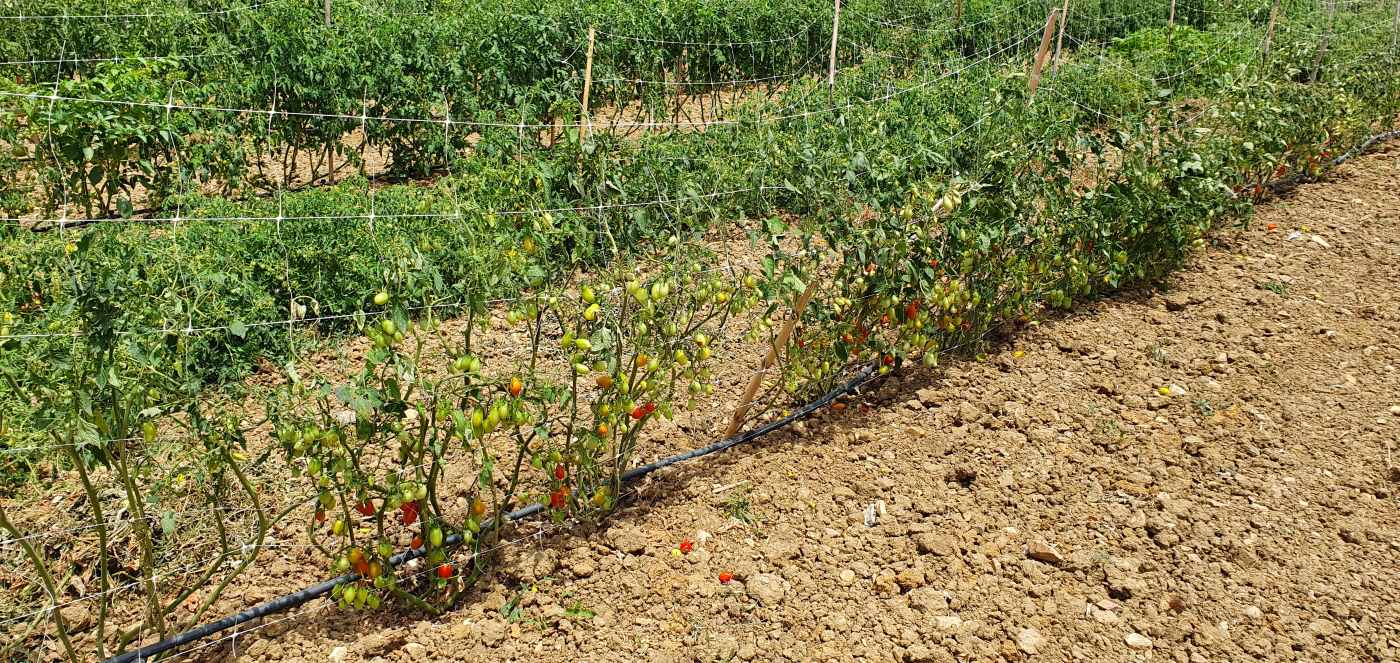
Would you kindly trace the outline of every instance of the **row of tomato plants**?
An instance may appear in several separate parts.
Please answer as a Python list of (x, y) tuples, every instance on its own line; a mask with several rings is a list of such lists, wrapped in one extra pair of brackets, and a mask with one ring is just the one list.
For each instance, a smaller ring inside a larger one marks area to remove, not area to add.
[[(781, 187), (727, 198), (712, 210), (696, 201), (641, 214), (552, 214), (515, 220), (487, 215), (461, 236), (384, 217), (360, 253), (343, 223), (311, 242), (310, 229), (289, 223), (250, 234), (240, 273), (188, 242), (238, 249), (217, 223), (154, 231), (105, 227), (49, 241), (45, 270), (62, 297), (63, 325), (83, 333), (82, 344), (4, 340), (7, 386), (37, 408), (57, 448), (71, 449), (97, 524), (109, 520), (85, 467), (107, 465), (136, 509), (170, 498), (140, 478), (161, 462), (158, 439), (174, 431), (198, 443), (180, 446), (201, 476), (199, 497), (217, 503), (239, 490), (255, 505), (258, 540), (281, 515), (260, 504), (248, 473), (248, 425), (236, 412), (214, 414), (202, 393), (206, 355), (191, 348), (199, 334), (123, 332), (192, 321), (190, 307), (262, 273), (306, 279), (304, 293), (333, 288), (372, 346), (358, 375), (343, 381), (295, 372), (266, 408), (288, 467), (305, 478), (317, 504), (298, 512), (331, 567), (360, 574), (335, 596), (347, 606), (371, 607), (390, 597), (433, 611), (454, 605), (481, 575), (502, 532), (486, 525), (514, 506), (537, 500), (557, 519), (605, 517), (621, 497), (620, 474), (640, 452), (644, 427), (712, 387), (708, 361), (734, 343), (736, 320), (766, 319), (790, 304), (809, 282), (820, 284), (775, 384), (797, 400), (827, 389), (853, 363), (935, 362), (948, 352), (975, 347), (988, 333), (1099, 293), (1160, 278), (1177, 266), (1210, 227), (1247, 212), (1250, 201), (1233, 191), (1249, 174), (1315, 159), (1332, 145), (1350, 143), (1400, 111), (1400, 96), (1383, 63), (1349, 59), (1316, 84), (1297, 79), (1313, 51), (1282, 39), (1268, 67), (1244, 61), (1194, 80), (1193, 94), (1213, 90), (1205, 108), (1159, 92), (1109, 52), (1078, 54), (1032, 104), (1017, 71), (994, 65), (842, 116), (832, 125), (758, 125), (634, 146), (607, 145), (560, 164), (559, 183), (600, 182), (616, 186), (579, 191), (604, 205), (655, 195), (684, 199), (697, 181)], [(717, 219), (775, 209), (801, 212), (808, 243), (796, 252), (776, 248), (760, 272), (726, 274), (690, 240)], [(446, 337), (428, 306), (459, 293), (479, 294), (466, 314), (484, 317), (490, 287), (521, 294), (506, 318), (530, 338), (529, 360), (499, 367), (488, 362), (470, 322), (460, 339)], [(146, 528), (135, 575), (144, 590), (143, 628), (163, 635), (190, 588), (159, 577), (159, 532), (138, 509), (132, 524)], [(393, 191), (375, 201), (405, 212), (457, 208), (477, 218), (465, 193), (476, 183), (511, 170), (474, 173), (437, 195)], [(634, 247), (665, 236), (663, 267), (639, 266), (625, 257), (581, 287), (565, 286), (580, 259), (599, 259), (613, 242)], [(364, 204), (346, 191), (318, 191), (257, 208), (190, 199), (182, 209), (234, 209), (260, 214), (315, 200)], [(297, 291), (242, 285), (273, 313), (315, 312), (320, 302)], [(404, 576), (387, 558), (402, 539), (428, 556), (432, 573)], [(197, 585), (236, 576), (220, 570), (228, 557), (253, 562), (219, 527), (222, 555)], [(100, 549), (103, 588), (126, 579), (104, 543)], [(693, 159), (695, 172), (668, 175), (656, 166), (662, 156)], [(245, 325), (222, 338), (226, 352), (265, 332)], [(649, 157), (618, 169), (603, 155), (631, 149)], [(123, 648), (139, 630), (94, 637), (99, 647)], [(549, 178), (537, 172), (515, 184), (538, 195)], [(51, 294), (26, 271), (25, 297)], [(25, 546), (44, 578), (47, 550)], [(445, 544), (455, 533), (466, 545), (456, 554)], [(465, 496), (467, 508), (455, 508), (444, 494)], [(771, 327), (759, 322), (753, 339), (768, 339)]]
[[(779, 209), (808, 214), (849, 203), (824, 199), (848, 191), (875, 206), (891, 204), (921, 178), (973, 169), (1002, 158), (1005, 145), (1050, 137), (1216, 90), (1248, 58), (1232, 25), (1209, 33), (1178, 29), (1171, 40), (1147, 32), (1097, 53), (1087, 50), (1065, 67), (1029, 115), (1006, 102), (1024, 96), (1015, 72), (990, 63), (880, 102), (861, 103), (878, 82), (896, 73), (894, 64), (872, 62), (846, 79), (826, 103), (850, 106), (829, 122), (765, 122), (624, 144), (601, 134), (590, 143), (531, 153), (528, 159), (475, 155), (435, 187), (393, 186), (370, 190), (363, 181), (246, 202), (200, 196), (180, 196), (165, 213), (185, 217), (328, 217), (282, 223), (183, 222), (177, 226), (124, 228), (109, 250), (85, 258), (123, 277), (119, 326), (129, 329), (216, 329), (183, 338), (205, 380), (232, 380), (263, 356), (278, 362), (294, 349), (283, 326), (257, 323), (347, 314), (364, 306), (363, 287), (398, 273), (414, 273), (408, 292), (417, 301), (464, 303), (511, 295), (526, 283), (556, 277), (560, 266), (607, 260), (610, 245), (632, 246), (677, 233), (701, 232), (717, 221)], [(7, 333), (62, 333), (72, 329), (78, 297), (65, 273), (73, 233), (31, 234), (12, 229), (2, 269)], [(1337, 44), (1335, 56), (1353, 65), (1330, 85), (1286, 84), (1311, 57), (1312, 39), (1278, 40), (1268, 82), (1275, 97), (1305, 92), (1326, 96), (1319, 111), (1359, 118), (1342, 104), (1383, 109), (1389, 101), (1383, 63), (1346, 60), (1375, 44)], [(1259, 104), (1235, 118), (1252, 140), (1241, 143), (1241, 187), (1253, 188), (1279, 169), (1317, 167), (1322, 140), (1336, 141), (1359, 132), (1352, 126), (1334, 138), (1320, 139), (1265, 127), (1291, 127), (1298, 104)], [(1154, 84), (1152, 61), (1183, 51), (1217, 63), (1170, 79), (1176, 90), (1164, 97)], [(61, 337), (26, 341), (9, 363), (68, 345)], [(811, 83), (790, 90), (778, 105), (823, 94)], [(555, 214), (501, 215), (490, 210), (564, 208)], [(550, 259), (537, 262), (518, 249), (526, 239)]]
[[(41, 216), (126, 216), (161, 206), (172, 194), (198, 186), (220, 186), (226, 193), (267, 192), (294, 184), (292, 164), (310, 164), (309, 180), (333, 179), (334, 163), (360, 173), (368, 153), (383, 153), (391, 176), (423, 176), (446, 168), (455, 155), (473, 151), (514, 153), (563, 140), (553, 123), (578, 123), (590, 25), (601, 28), (594, 53), (592, 107), (639, 105), (624, 121), (699, 122), (687, 101), (697, 96), (732, 105), (719, 81), (752, 81), (774, 93), (793, 79), (826, 71), (833, 3), (817, 0), (789, 3), (643, 3), (518, 0), (443, 4), (425, 11), (414, 2), (335, 2), (332, 25), (321, 25), (321, 2), (276, 0), (212, 16), (151, 8), (156, 17), (15, 21), (7, 24), (3, 61), (92, 59), (96, 61), (0, 65), (0, 92), (10, 95), (0, 100), (0, 171), (10, 181), (0, 200), (12, 215), (41, 209)], [(945, 2), (859, 0), (846, 4), (838, 61), (844, 68), (879, 53), (910, 60), (935, 60), (986, 49), (1045, 21), (1046, 0), (1015, 4), (969, 0), (956, 21)], [(1076, 33), (1081, 39), (1101, 40), (1164, 21), (1153, 1), (1106, 2), (1101, 14), (1088, 5)], [(272, 122), (265, 112), (185, 111), (181, 105), (285, 111)], [(104, 0), (67, 10), (88, 15), (117, 10)], [(86, 101), (50, 101), (51, 92), (69, 99), (129, 100), (149, 105), (116, 105)], [(447, 117), (495, 125), (442, 130)], [(48, 3), (33, 3), (24, 12), (59, 15)], [(435, 119), (431, 122), (360, 120), (360, 116)], [(157, 59), (105, 61), (137, 54)], [(221, 3), (189, 9), (238, 7)]]

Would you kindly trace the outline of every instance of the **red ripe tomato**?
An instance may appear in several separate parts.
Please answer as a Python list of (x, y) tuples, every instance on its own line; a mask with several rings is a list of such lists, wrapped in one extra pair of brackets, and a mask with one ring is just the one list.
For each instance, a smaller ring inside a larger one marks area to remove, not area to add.
[(688, 539), (684, 539), (679, 545), (679, 549), (682, 554), (689, 554), (693, 549), (693, 542)]
[(449, 579), (453, 574), (453, 569), (451, 564), (447, 563), (442, 563), (437, 569), (437, 574), (440, 579)]
[(564, 509), (566, 505), (567, 492), (562, 488), (551, 493), (550, 498), (550, 504), (553, 509), (558, 510)]
[(375, 509), (373, 503), (369, 501), (365, 501), (355, 507), (356, 511), (366, 517), (374, 515)]
[(633, 409), (630, 415), (634, 420), (639, 420), (645, 416), (646, 412), (644, 406), (639, 405)]
[(892, 355), (886, 354), (883, 358), (883, 363), (887, 366), (891, 366), (895, 363), (895, 359)]
[(905, 318), (911, 320), (917, 317), (918, 312), (921, 300), (915, 299), (908, 304), (905, 308)]
[(644, 409), (646, 414), (650, 414), (655, 411), (657, 405), (653, 402), (649, 402), (645, 404)]
[(721, 571), (718, 577), (719, 581), (723, 584), (727, 584), (733, 580), (733, 573), (729, 571)]
[(318, 509), (315, 514), (315, 519), (316, 523), (320, 524), (325, 522), (327, 518), (325, 511)]
[(556, 480), (562, 481), (566, 478), (567, 474), (564, 465), (560, 464), (555, 466), (554, 472), (554, 476)]
[(417, 550), (423, 548), (423, 541), (421, 536), (415, 536), (412, 540), (410, 545), (411, 549)]
[(408, 502), (401, 505), (401, 520), (404, 525), (412, 525), (417, 521), (419, 508), (417, 502)]

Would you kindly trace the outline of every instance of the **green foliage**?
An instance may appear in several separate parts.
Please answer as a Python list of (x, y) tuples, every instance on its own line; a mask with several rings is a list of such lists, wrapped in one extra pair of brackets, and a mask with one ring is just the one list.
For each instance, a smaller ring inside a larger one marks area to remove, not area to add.
[[(645, 425), (715, 388), (705, 363), (731, 318), (762, 310), (748, 340), (771, 342), (775, 315), (815, 287), (765, 406), (829, 390), (857, 365), (935, 364), (949, 353), (976, 353), (991, 335), (1121, 288), (1155, 283), (1180, 266), (1214, 226), (1246, 219), (1254, 202), (1281, 176), (1323, 174), (1337, 153), (1395, 122), (1400, 96), (1382, 34), (1361, 29), (1377, 12), (1348, 12), (1320, 23), (1318, 10), (1290, 6), (1267, 61), (1258, 51), (1266, 14), (1185, 1), (1170, 32), (1149, 6), (1081, 8), (1083, 46), (1046, 74), (1035, 97), (1027, 91), (1025, 60), (1044, 20), (1043, 8), (970, 0), (958, 25), (925, 2), (852, 2), (837, 85), (805, 75), (727, 105), (728, 122), (696, 131), (553, 133), (545, 125), (577, 118), (581, 45), (590, 21), (602, 29), (595, 70), (599, 104), (636, 103), (658, 117), (675, 117), (676, 93), (610, 79), (660, 80), (684, 68), (690, 82), (822, 70), (827, 3), (546, 3), (530, 0), (434, 4), (343, 1), (326, 27), (312, 3), (273, 2), (253, 10), (198, 16), (186, 5), (166, 25), (198, 26), (187, 38), (137, 30), (129, 39), (158, 53), (192, 43), (253, 48), (260, 56), (201, 63), (170, 59), (90, 64), (56, 84), (63, 96), (172, 101), (171, 105), (52, 101), (32, 70), (12, 84), (0, 119), (5, 201), (22, 215), (50, 213), (129, 217), (73, 226), (9, 227), (0, 238), (0, 407), (9, 438), (82, 450), (72, 466), (104, 465), (122, 480), (133, 513), (161, 500), (141, 482), (165, 459), (132, 456), (155, 446), (156, 430), (183, 432), (211, 504), (234, 491), (257, 500), (243, 473), (247, 429), (269, 422), (288, 465), (318, 493), (319, 512), (306, 512), (308, 537), (337, 569), (362, 576), (334, 594), (347, 607), (373, 607), (388, 596), (433, 611), (457, 602), (489, 563), (490, 518), (534, 500), (554, 519), (608, 517)], [(288, 378), (256, 425), (236, 410), (213, 415), (205, 386), (232, 382), (262, 361), (286, 368)], [(500, 297), (517, 297), (505, 315), (530, 341), (528, 370), (499, 375), (471, 338)], [(361, 334), (371, 347), (354, 376), (301, 375), (292, 361), (309, 334)], [(728, 273), (698, 241), (734, 220), (767, 219), (751, 236), (769, 251), (752, 273)], [(300, 155), (325, 153), (359, 164), (364, 145), (388, 151), (389, 174), (360, 173), (333, 185), (285, 174)], [(422, 581), (385, 572), (399, 534), (420, 536), (434, 576)], [(2, 46), (66, 43), (76, 27), (62, 22), (26, 33), (4, 26)], [(138, 532), (140, 578), (154, 579), (154, 540)], [(469, 514), (438, 503), (439, 485), (471, 497)], [(461, 338), (444, 336), (438, 319), (459, 312), (468, 319)], [(1323, 29), (1339, 30), (1321, 67), (1314, 67)], [(589, 294), (572, 290), (580, 268), (598, 275)], [(459, 535), (472, 555), (455, 557), (442, 533)], [(169, 612), (153, 604), (142, 621), (162, 628)], [(116, 48), (112, 37), (84, 23), (98, 46)], [(707, 43), (758, 39), (747, 47)]]

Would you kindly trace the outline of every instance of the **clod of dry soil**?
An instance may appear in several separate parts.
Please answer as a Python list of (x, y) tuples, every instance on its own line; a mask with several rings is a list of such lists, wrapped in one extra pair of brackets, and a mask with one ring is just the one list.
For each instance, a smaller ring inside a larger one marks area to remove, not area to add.
[[(1011, 339), (984, 363), (961, 362), (935, 374), (906, 375), (862, 396), (864, 404), (660, 476), (602, 532), (563, 534), (506, 549), (504, 569), (464, 609), (434, 620), (316, 610), (200, 653), (211, 660), (334, 662), (448, 660), (832, 660), (836, 661), (1071, 660), (1394, 660), (1400, 657), (1400, 470), (1392, 456), (1400, 428), (1400, 149), (1394, 146), (1345, 166), (1336, 181), (1308, 186), (1261, 210), (1247, 231), (1222, 233), (1165, 294), (1126, 294)], [(688, 557), (671, 552), (686, 537), (697, 542)]]

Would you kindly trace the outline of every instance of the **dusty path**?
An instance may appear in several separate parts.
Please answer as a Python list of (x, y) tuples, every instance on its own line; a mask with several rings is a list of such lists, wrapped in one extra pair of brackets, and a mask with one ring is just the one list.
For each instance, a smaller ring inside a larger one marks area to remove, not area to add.
[[(940, 372), (905, 376), (865, 396), (867, 403), (664, 475), (604, 533), (562, 536), (512, 547), (505, 571), (467, 608), (437, 620), (347, 615), (330, 610), (267, 627), (206, 658), (254, 661), (585, 660), (834, 660), (838, 661), (1069, 660), (1394, 660), (1400, 657), (1400, 232), (1400, 145), (1345, 166), (1335, 182), (1307, 186), (1262, 210), (1246, 232), (1224, 232), (1164, 294), (1127, 294), (1023, 334), (979, 364), (965, 361)], [(878, 501), (885, 513), (869, 528), (861, 512)], [(697, 541), (688, 557), (671, 552), (684, 537)]]

